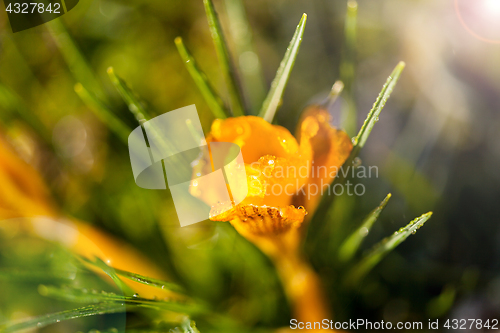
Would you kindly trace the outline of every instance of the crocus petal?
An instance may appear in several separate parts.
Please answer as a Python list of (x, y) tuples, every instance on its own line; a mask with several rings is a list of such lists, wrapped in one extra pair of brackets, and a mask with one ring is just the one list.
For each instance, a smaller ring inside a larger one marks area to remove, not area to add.
[(343, 131), (337, 129), (330, 125), (330, 121), (331, 117), (327, 110), (316, 105), (312, 105), (305, 110), (297, 129), (297, 137), (300, 141), (301, 145), (307, 142), (312, 146), (313, 151), (313, 155), (311, 171), (306, 188), (310, 189), (314, 188), (318, 190), (316, 195), (312, 195), (306, 191), (300, 194), (294, 199), (294, 203), (298, 205), (303, 205), (309, 212), (313, 212), (316, 208), (320, 200), (322, 191), (333, 181), (341, 167), (348, 157), (352, 149), (352, 143), (348, 135)]
[(57, 213), (49, 197), (48, 191), (42, 179), (34, 169), (18, 157), (10, 146), (0, 137), (0, 220), (9, 218), (34, 216), (38, 215), (49, 216), (53, 216)]
[[(280, 126), (270, 124), (259, 117), (248, 116), (242, 117), (215, 120), (210, 133), (207, 138), (207, 142), (233, 142), (240, 146), (246, 168), (248, 188), (248, 196), (240, 205), (258, 205), (274, 207), (285, 207), (290, 205), (293, 197), (302, 186), (306, 185), (310, 172), (310, 162), (312, 158), (312, 148), (309, 142), (305, 141), (299, 145), (297, 141), (288, 130)], [(208, 190), (206, 193), (192, 194), (204, 201), (210, 194)], [(206, 161), (205, 166), (210, 165)]]

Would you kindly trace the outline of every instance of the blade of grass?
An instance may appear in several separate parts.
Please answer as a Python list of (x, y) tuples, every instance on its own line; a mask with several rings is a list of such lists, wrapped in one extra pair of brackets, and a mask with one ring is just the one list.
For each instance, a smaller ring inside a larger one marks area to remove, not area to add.
[(392, 235), (378, 243), (371, 252), (362, 259), (359, 263), (354, 266), (346, 276), (346, 283), (351, 286), (355, 285), (374, 267), (391, 251), (408, 238), (410, 234), (414, 234), (419, 228), (423, 226), (426, 221), (433, 215), (431, 211), (416, 218), (403, 228), (401, 228)]
[(382, 90), (369, 113), (356, 137), (355, 137), (353, 141), (355, 149), (352, 150), (358, 150), (364, 147), (365, 144), (375, 124), (379, 120), (379, 116), (395, 86), (396, 85), (403, 70), (405, 66), (405, 62), (399, 62), (387, 80), (382, 89)]
[(363, 240), (368, 234), (370, 230), (373, 225), (377, 220), (380, 214), (383, 210), (391, 197), (390, 192), (384, 199), (379, 206), (370, 213), (363, 221), (360, 227), (358, 228), (344, 241), (339, 250), (339, 260), (342, 262), (346, 262), (352, 259), (352, 258), (358, 249)]
[(82, 100), (96, 116), (112, 130), (123, 142), (127, 144), (129, 135), (131, 131), (119, 118), (100, 101), (88, 91), (84, 88), (82, 84), (77, 83), (74, 88), (75, 91)]
[(260, 61), (256, 53), (252, 44), (252, 30), (248, 21), (243, 0), (225, 0), (225, 6), (229, 23), (232, 40), (235, 46), (236, 55), (235, 59), (238, 59), (241, 71), (242, 82), (246, 96), (249, 100), (252, 112), (255, 116), (259, 110), (260, 105), (265, 97), (266, 91), (265, 82)]
[(0, 331), (4, 333), (10, 333), (32, 328), (36, 328), (39, 329), (58, 322), (79, 318), (106, 314), (126, 312), (126, 307), (119, 303), (107, 303), (105, 304), (100, 304), (88, 306), (70, 310), (63, 311), (35, 317), (16, 322), (11, 322), (0, 326)]
[(106, 96), (103, 92), (102, 86), (84, 56), (80, 51), (77, 45), (68, 32), (61, 20), (53, 20), (46, 24), (46, 25), (58, 47), (67, 65), (77, 82), (81, 82), (86, 88), (101, 99), (106, 100)]
[[(147, 111), (141, 103), (139, 99), (136, 95), (128, 86), (124, 80), (117, 76), (113, 68), (114, 67), (109, 67), (107, 72), (112, 82), (122, 98), (127, 105), (129, 109), (136, 119), (141, 126), (148, 120), (152, 118), (151, 114)], [(169, 142), (165, 142), (164, 140), (157, 140), (168, 152), (168, 149)], [(154, 127), (152, 126), (151, 131), (153, 135), (159, 138), (161, 137)]]
[(245, 114), (243, 104), (241, 93), (239, 87), (235, 69), (230, 57), (226, 41), (224, 37), (221, 25), (213, 4), (211, 0), (204, 0), (205, 9), (212, 37), (226, 84), (231, 103), (231, 106), (234, 116), (241, 116)]
[(174, 283), (169, 282), (157, 279), (144, 276), (138, 274), (125, 271), (117, 269), (114, 271), (119, 275), (136, 282), (158, 288), (172, 291), (185, 294), (186, 292), (184, 288)]
[(113, 268), (107, 265), (104, 261), (97, 257), (95, 257), (93, 261), (83, 257), (80, 257), (83, 261), (96, 267), (100, 269), (112, 279), (118, 287), (122, 290), (125, 295), (129, 296), (134, 294), (134, 293), (131, 288), (127, 285), (118, 277)]
[[(137, 96), (128, 86), (125, 81), (118, 76), (115, 72), (113, 67), (109, 67), (107, 72), (112, 82), (122, 98), (127, 105), (129, 109), (136, 119), (141, 126), (148, 120), (154, 117), (150, 114), (142, 104)], [(168, 148), (170, 143), (162, 139), (157, 141), (160, 145), (161, 144), (165, 151), (171, 150)], [(153, 126), (150, 129), (151, 134), (158, 138), (162, 138)]]
[(265, 100), (259, 113), (259, 116), (264, 118), (267, 122), (272, 122), (277, 110), (281, 103), (283, 94), (290, 76), (291, 70), (292, 70), (299, 51), (307, 20), (307, 16), (304, 12), (285, 54), (281, 62), (276, 75), (271, 85), (271, 88)]
[[(353, 167), (356, 165), (355, 160), (368, 138), (375, 124), (378, 120), (379, 116), (396, 84), (405, 66), (405, 62), (399, 62), (387, 80), (383, 87), (357, 136), (353, 138), (353, 148), (349, 156), (342, 167)], [(323, 196), (323, 197), (313, 217), (316, 228), (310, 229), (310, 230), (307, 236), (313, 238), (328, 234), (328, 232), (324, 229), (327, 228), (328, 222), (324, 217), (327, 215), (335, 196)], [(337, 176), (330, 186), (333, 187), (346, 181), (346, 177), (350, 172), (345, 173), (339, 172)], [(311, 241), (309, 244), (313, 247), (321, 243), (317, 241)]]
[(229, 115), (223, 104), (222, 99), (218, 96), (213, 88), (208, 81), (205, 73), (201, 71), (192, 55), (186, 47), (181, 37), (177, 37), (175, 41), (178, 51), (187, 69), (208, 105), (214, 116), (214, 117), (224, 119)]
[(108, 67), (107, 72), (112, 82), (119, 93), (138, 122), (142, 122), (142, 121), (153, 118), (148, 113), (141, 103), (137, 97), (122, 79), (115, 74), (113, 67)]
[(94, 291), (90, 293), (82, 290), (69, 287), (60, 288), (52, 286), (39, 285), (39, 291), (41, 295), (57, 299), (78, 303), (91, 303), (114, 302), (159, 310), (169, 311), (186, 314), (197, 314), (209, 312), (208, 308), (200, 303), (192, 301), (191, 299), (183, 300), (161, 300), (141, 298), (139, 295), (135, 294), (132, 296), (125, 296), (112, 293), (106, 293)]
[(355, 75), (355, 56), (356, 44), (357, 22), (358, 5), (356, 0), (348, 0), (344, 29), (345, 41), (341, 64), (340, 67), (340, 74), (341, 80), (346, 84), (345, 104), (342, 110), (342, 114), (341, 116), (343, 127), (348, 134), (352, 135), (355, 133), (357, 125), (357, 110), (354, 95), (353, 87)]

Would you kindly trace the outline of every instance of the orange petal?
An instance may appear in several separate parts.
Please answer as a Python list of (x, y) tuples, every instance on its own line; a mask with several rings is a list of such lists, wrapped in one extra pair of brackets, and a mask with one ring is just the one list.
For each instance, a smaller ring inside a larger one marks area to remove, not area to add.
[(56, 211), (49, 197), (48, 191), (43, 181), (36, 170), (19, 158), (8, 144), (0, 138), (0, 220), (15, 217), (23, 217), (39, 215), (52, 216), (56, 215)]
[[(309, 176), (312, 156), (312, 148), (309, 142), (305, 141), (299, 145), (289, 131), (283, 127), (270, 124), (261, 118), (253, 116), (241, 117), (215, 120), (212, 126), (211, 132), (207, 138), (207, 142), (230, 142), (238, 144), (241, 149), (247, 175), (248, 193), (243, 205), (253, 204), (254, 205), (278, 207), (286, 207), (290, 205), (293, 197), (301, 187), (305, 185)], [(206, 198), (211, 198), (210, 189), (202, 193), (191, 193), (207, 203)], [(210, 163), (206, 162), (204, 166), (208, 167)]]
[(345, 132), (330, 125), (330, 121), (331, 117), (328, 111), (317, 105), (312, 105), (307, 108), (303, 114), (297, 130), (297, 137), (302, 145), (307, 143), (311, 145), (313, 151), (312, 168), (306, 188), (311, 188), (314, 184), (319, 189), (318, 194), (314, 195), (305, 194), (301, 194), (295, 198), (294, 203), (305, 206), (307, 210), (311, 212), (315, 210), (319, 202), (321, 195), (321, 190), (325, 188), (332, 182), (338, 171), (348, 157), (352, 149), (352, 143), (349, 137)]
[(295, 254), (298, 248), (300, 236), (299, 236), (298, 229), (304, 220), (307, 213), (303, 207), (297, 208), (293, 206), (278, 208), (266, 206), (246, 205), (240, 204), (227, 211), (217, 215), (219, 207), (215, 207), (211, 210), (215, 220), (222, 221), (229, 221), (242, 236), (256, 245), (265, 253), (271, 257), (276, 258), (283, 255)]
[[(18, 157), (9, 145), (0, 138), (0, 221), (3, 228), (15, 228), (19, 225), (26, 225), (21, 229), (43, 238), (47, 236), (50, 241), (59, 234), (64, 241), (64, 245), (80, 255), (91, 257), (95, 255), (104, 260), (110, 260), (113, 267), (153, 277), (162, 278), (166, 276), (153, 263), (127, 244), (85, 223), (77, 221), (58, 221), (60, 215), (52, 204), (49, 192), (43, 180), (37, 171)], [(170, 294), (135, 282), (127, 282), (144, 297), (163, 296)], [(36, 230), (30, 218), (37, 216), (45, 216), (50, 218), (43, 219), (42, 230)], [(78, 236), (73, 238), (67, 233), (70, 229)], [(22, 217), (27, 217), (27, 219), (18, 219)]]
[(300, 153), (297, 141), (289, 131), (283, 127), (270, 124), (260, 117), (252, 116), (241, 117), (215, 120), (212, 126), (208, 141), (231, 142), (238, 144), (241, 148), (244, 161), (247, 165), (259, 160), (262, 156), (269, 155), (286, 158)]

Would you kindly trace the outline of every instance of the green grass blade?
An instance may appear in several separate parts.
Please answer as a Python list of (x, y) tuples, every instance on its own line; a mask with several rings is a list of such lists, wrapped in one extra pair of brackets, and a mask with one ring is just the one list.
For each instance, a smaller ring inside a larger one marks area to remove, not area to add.
[(344, 241), (339, 250), (339, 260), (342, 262), (346, 262), (350, 260), (354, 255), (358, 249), (363, 240), (368, 234), (370, 230), (373, 225), (377, 220), (380, 214), (383, 210), (391, 197), (390, 192), (384, 199), (379, 206), (375, 209), (363, 220), (362, 225), (358, 228)]
[(88, 306), (70, 310), (63, 311), (35, 317), (20, 321), (8, 323), (0, 326), (0, 331), (4, 333), (10, 333), (28, 329), (36, 328), (39, 329), (55, 323), (72, 319), (106, 314), (126, 312), (126, 307), (119, 303), (108, 303), (106, 304), (100, 304)]
[(218, 96), (213, 88), (208, 81), (205, 73), (201, 71), (192, 55), (186, 47), (181, 37), (177, 37), (175, 41), (178, 51), (187, 69), (208, 105), (214, 116), (217, 118), (225, 119), (229, 115), (223, 104), (222, 99)]
[(291, 70), (292, 70), (299, 51), (307, 20), (307, 15), (303, 14), (285, 54), (283, 59), (280, 64), (276, 76), (271, 84), (271, 88), (267, 96), (259, 113), (259, 116), (264, 118), (267, 122), (272, 122), (277, 110), (281, 103), (283, 94), (290, 76)]
[[(140, 125), (143, 126), (145, 122), (153, 118), (151, 114), (148, 111), (142, 104), (137, 96), (127, 85), (125, 81), (115, 74), (113, 67), (109, 67), (107, 71), (110, 78), (115, 87)], [(163, 151), (168, 152), (168, 151), (172, 152), (171, 148), (172, 146), (171, 142), (164, 137), (162, 137), (155, 127), (150, 127), (149, 132), (152, 135), (157, 138), (156, 142), (162, 147)], [(183, 157), (173, 157), (174, 159)], [(176, 172), (182, 172), (180, 169)], [(179, 177), (183, 177), (182, 175)], [(128, 136), (127, 141), (128, 143)]]
[(125, 295), (129, 296), (134, 294), (134, 293), (131, 288), (124, 283), (118, 276), (115, 272), (115, 270), (106, 264), (104, 261), (99, 258), (95, 257), (94, 261), (81, 257), (83, 261), (96, 267), (100, 269), (112, 279), (118, 287), (122, 290)]
[(235, 69), (230, 57), (226, 41), (224, 37), (221, 25), (213, 4), (211, 0), (204, 0), (204, 3), (212, 38), (213, 39), (223, 75), (225, 80), (231, 103), (232, 110), (234, 116), (241, 116), (245, 114), (243, 104), (241, 93), (239, 87)]
[(137, 294), (130, 296), (125, 296), (107, 292), (99, 292), (94, 290), (90, 292), (85, 290), (69, 287), (57, 288), (59, 287), (41, 285), (39, 288), (40, 295), (62, 300), (77, 303), (93, 303), (114, 302), (123, 304), (160, 310), (169, 311), (186, 314), (194, 314), (205, 313), (209, 312), (208, 308), (200, 303), (192, 301), (191, 299), (179, 300), (170, 300), (172, 299), (161, 300), (142, 298)]
[(138, 98), (127, 85), (124, 80), (117, 76), (114, 71), (113, 67), (109, 67), (107, 72), (112, 82), (119, 93), (138, 122), (142, 122), (145, 120), (152, 118), (144, 107), (141, 103)]
[[(405, 62), (400, 62), (395, 68), (387, 80), (374, 104), (357, 136), (353, 138), (353, 148), (347, 160), (344, 162), (343, 167), (352, 167), (357, 164), (355, 161), (361, 149), (366, 142), (381, 112), (384, 107), (386, 102), (394, 88), (405, 66)], [(314, 238), (321, 237), (329, 233), (325, 230), (328, 228), (328, 219), (322, 218), (327, 215), (335, 196), (323, 196), (323, 197), (313, 217), (316, 228), (311, 229), (308, 234), (308, 238)], [(330, 187), (343, 183), (347, 180), (343, 172), (339, 172)], [(310, 242), (311, 246), (314, 247), (320, 243), (317, 239)]]
[[(112, 82), (133, 115), (141, 126), (148, 120), (149, 120), (153, 117), (143, 105), (137, 96), (128, 86), (124, 80), (117, 76), (113, 68), (114, 67), (109, 67), (107, 72)], [(170, 142), (163, 140), (158, 140), (158, 143), (162, 145), (162, 146), (165, 151), (169, 151)], [(161, 137), (154, 127), (152, 127), (150, 133), (156, 137)]]
[(75, 85), (74, 90), (82, 100), (96, 116), (114, 132), (124, 143), (128, 143), (128, 137), (131, 130), (110, 110), (100, 101), (88, 91), (84, 88), (82, 84), (79, 83)]
[(356, 137), (354, 139), (354, 143), (355, 149), (360, 149), (364, 146), (375, 124), (378, 120), (379, 116), (395, 86), (405, 66), (405, 62), (399, 62), (387, 80), (382, 89), (379, 95)]
[(356, 0), (347, 0), (347, 9), (345, 18), (344, 31), (345, 38), (341, 64), (340, 67), (340, 78), (346, 84), (345, 104), (343, 108), (341, 117), (344, 130), (350, 135), (354, 134), (357, 128), (357, 109), (355, 100), (353, 87), (355, 75), (356, 42), (358, 5)]
[[(135, 93), (129, 88), (124, 80), (117, 76), (114, 71), (113, 67), (109, 67), (107, 71), (110, 78), (115, 87), (127, 105), (129, 109), (136, 119), (141, 126), (148, 120), (153, 118), (149, 113), (144, 107)], [(169, 143), (162, 140), (157, 140), (168, 152), (168, 147)], [(159, 133), (153, 128), (151, 128), (151, 133), (157, 137), (160, 137)]]
[(376, 245), (372, 251), (362, 259), (359, 263), (355, 265), (347, 275), (346, 283), (353, 285), (357, 283), (374, 267), (391, 251), (408, 238), (410, 234), (414, 234), (431, 216), (433, 212), (428, 212), (413, 220), (410, 223)]
[(136, 282), (154, 287), (161, 289), (168, 290), (180, 293), (186, 293), (184, 288), (174, 283), (169, 282), (157, 279), (144, 276), (138, 274), (125, 271), (117, 269), (114, 271), (119, 275)]
[[(348, 158), (342, 165), (352, 167), (357, 163), (354, 163), (361, 149), (365, 144), (376, 122), (378, 122), (379, 116), (396, 84), (405, 66), (405, 62), (399, 62), (387, 80), (382, 89), (356, 137), (353, 138), (353, 148)], [(338, 183), (343, 183), (345, 180), (344, 174), (340, 171), (331, 186), (333, 186)], [(328, 209), (329, 204), (333, 197), (334, 196), (327, 196), (324, 204), (323, 201), (318, 209)]]
[(53, 20), (46, 25), (55, 41), (70, 71), (73, 75), (77, 82), (81, 82), (85, 87), (98, 97), (102, 99), (106, 98), (101, 85), (95, 74), (84, 56), (64, 25), (61, 20)]
[(124, 302), (128, 299), (125, 296), (116, 294), (112, 292), (108, 292), (93, 290), (88, 291), (87, 289), (83, 288), (82, 289), (66, 286), (61, 287), (61, 288), (53, 286), (47, 285), (38, 285), (38, 291), (40, 295), (51, 298), (76, 303), (92, 303), (115, 302)]

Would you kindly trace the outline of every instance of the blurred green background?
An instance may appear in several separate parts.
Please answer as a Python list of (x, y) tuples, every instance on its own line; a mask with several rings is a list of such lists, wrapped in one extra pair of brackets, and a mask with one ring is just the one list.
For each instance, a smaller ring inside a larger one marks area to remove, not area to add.
[[(392, 68), (402, 59), (408, 65), (360, 157), (364, 166), (378, 166), (380, 177), (362, 180), (368, 191), (359, 198), (338, 198), (326, 220), (330, 227), (325, 239), (308, 238), (308, 242), (319, 242), (307, 254), (323, 278), (338, 320), (360, 318), (391, 321), (416, 320), (427, 322), (427, 318), (500, 318), (500, 177), (497, 169), (500, 164), (500, 43), (500, 4), (498, 0), (458, 1), (446, 0), (359, 0), (353, 47), (345, 37), (346, 1), (333, 0), (259, 0), (243, 2), (250, 29), (237, 20), (237, 1), (214, 1), (247, 91), (247, 107), (255, 111), (267, 90), (303, 11), (309, 15), (301, 49), (276, 120), (293, 132), (302, 108), (325, 97), (334, 81), (344, 77), (346, 91), (330, 110), (337, 125), (348, 126), (341, 113), (348, 108), (357, 108), (359, 128)], [(274, 271), (268, 260), (227, 225), (204, 222), (181, 230), (168, 191), (143, 190), (134, 184), (126, 145), (101, 122), (80, 99), (73, 88), (80, 81), (133, 129), (137, 124), (105, 73), (111, 65), (156, 115), (195, 103), (207, 134), (213, 117), (184, 66), (172, 40), (181, 35), (201, 67), (224, 97), (224, 86), (201, 0), (137, 1), (81, 0), (77, 7), (54, 22), (13, 34), (4, 15), (0, 15), (0, 126), (25, 160), (40, 170), (65, 213), (96, 225), (130, 242), (160, 265), (171, 277), (222, 312), (231, 314), (249, 325), (278, 327), (287, 325), (290, 314)], [(353, 290), (344, 290), (337, 277), (343, 268), (328, 250), (359, 223), (390, 191), (394, 196), (364, 242), (364, 250), (406, 224), (412, 218), (430, 210), (435, 212), (430, 222), (385, 259)], [(253, 50), (246, 49), (242, 40), (252, 41)]]

